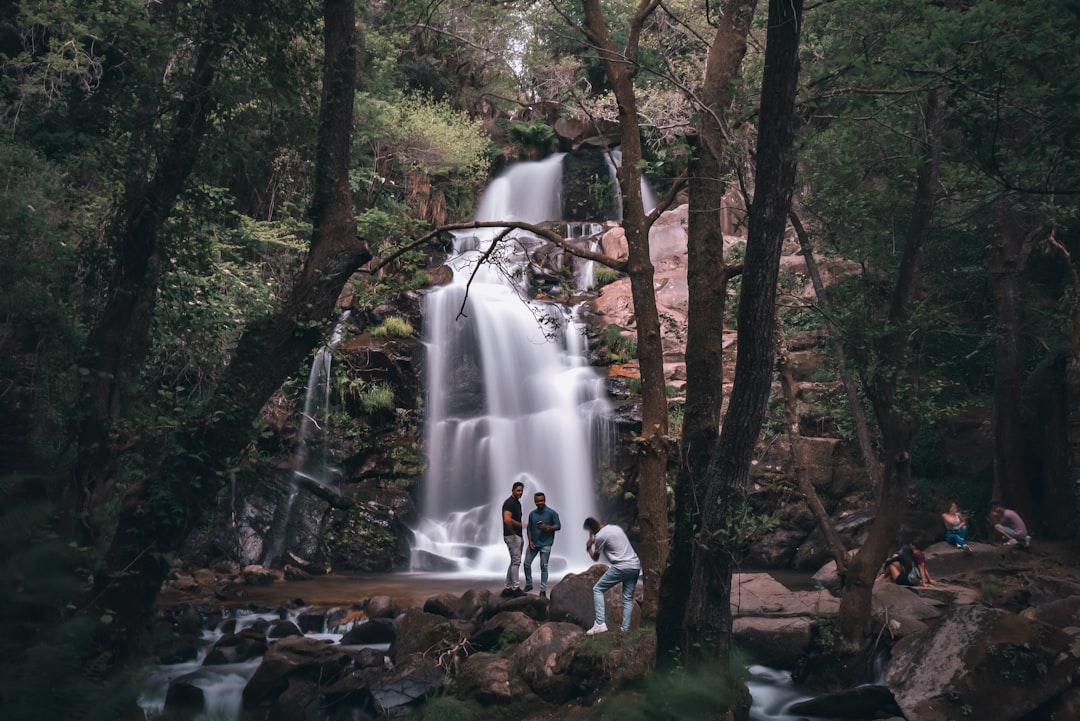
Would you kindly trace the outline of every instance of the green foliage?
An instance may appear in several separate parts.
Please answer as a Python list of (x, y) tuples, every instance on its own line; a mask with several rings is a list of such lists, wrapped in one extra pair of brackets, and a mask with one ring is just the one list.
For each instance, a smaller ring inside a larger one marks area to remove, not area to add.
[(593, 278), (596, 287), (599, 288), (614, 282), (622, 277), (623, 274), (608, 267), (599, 265), (594, 269)]
[(547, 124), (543, 118), (539, 117), (529, 123), (513, 120), (499, 120), (498, 123), (511, 143), (518, 147), (523, 155), (527, 157), (531, 154), (546, 155), (557, 143), (558, 137), (553, 127)]
[(637, 342), (635, 337), (623, 334), (620, 327), (614, 324), (610, 324), (607, 329), (601, 342), (601, 352), (607, 359), (609, 363), (623, 363), (636, 357), (637, 353)]
[(388, 384), (381, 382), (377, 382), (368, 386), (361, 394), (360, 400), (365, 411), (370, 414), (385, 410), (391, 410), (394, 406), (394, 389)]
[(290, 221), (258, 222), (236, 211), (233, 197), (223, 189), (198, 185), (190, 190), (167, 225), (164, 246), (167, 254), (154, 321), (155, 343), (146, 372), (161, 384), (190, 392), (213, 385), (221, 370), (221, 358), (228, 356), (247, 323), (273, 313), (304, 259), (309, 227)]
[(393, 471), (397, 476), (409, 479), (415, 479), (422, 475), (426, 468), (426, 458), (421, 447), (417, 443), (397, 444), (390, 451), (389, 456), (393, 464)]
[(97, 646), (95, 634), (99, 620), (85, 615), (72, 604), (96, 561), (91, 551), (63, 539), (54, 530), (56, 506), (47, 496), (48, 483), (40, 477), (0, 477), (0, 497), (5, 498), (5, 509), (0, 515), (0, 652), (0, 708), (4, 708), (4, 721), (35, 721), (42, 718), (99, 719), (103, 721), (122, 717), (125, 706), (135, 695), (139, 677), (130, 670), (116, 668), (108, 653)]
[(699, 542), (703, 547), (721, 551), (736, 559), (740, 559), (760, 536), (771, 532), (779, 527), (779, 517), (775, 514), (753, 513), (749, 505), (744, 504), (739, 508), (730, 507), (717, 525), (699, 538)]
[(410, 322), (406, 319), (400, 316), (390, 316), (384, 320), (381, 324), (370, 331), (371, 335), (378, 337), (389, 337), (406, 338), (412, 336), (415, 330)]
[[(740, 678), (734, 678), (722, 668), (703, 663), (691, 669), (679, 670), (652, 674), (642, 689), (635, 688), (612, 695), (600, 709), (596, 719), (615, 721), (681, 721), (689, 719), (722, 718), (726, 710), (736, 707), (740, 703), (744, 681)], [(737, 662), (729, 668), (740, 668)]]

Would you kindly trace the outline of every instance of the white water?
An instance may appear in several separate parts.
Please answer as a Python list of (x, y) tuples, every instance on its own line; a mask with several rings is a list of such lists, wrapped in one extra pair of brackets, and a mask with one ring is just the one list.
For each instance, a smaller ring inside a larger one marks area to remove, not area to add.
[[(533, 508), (533, 493), (545, 492), (548, 506), (559, 513), (563, 530), (556, 534), (550, 565), (552, 585), (566, 572), (588, 567), (583, 519), (596, 513), (594, 473), (596, 453), (610, 427), (603, 379), (587, 364), (583, 331), (573, 313), (556, 304), (529, 301), (522, 272), (530, 252), (541, 245), (533, 236), (514, 232), (514, 241), (504, 241), (494, 255), (498, 262), (476, 266), (500, 231), (487, 229), (457, 235), (450, 265), (454, 270), (454, 282), (427, 295), (423, 313), (427, 349), (426, 448), (429, 464), (422, 495), (422, 520), (414, 532), (412, 569), (470, 574), (478, 577), (503, 576), (509, 557), (502, 541), (501, 506), (516, 481), (524, 482), (523, 517)], [(491, 183), (476, 211), (476, 220), (539, 222), (558, 220), (561, 213), (561, 154), (539, 162), (517, 164)]]
[(333, 483), (338, 471), (329, 465), (326, 442), (329, 419), (331, 369), (333, 350), (341, 340), (350, 315), (347, 310), (336, 325), (327, 344), (320, 348), (313, 359), (305, 394), (304, 407), (298, 425), (298, 435), (293, 461), (293, 468), (285, 498), (276, 510), (272, 528), (267, 540), (261, 563), (268, 567), (278, 566), (291, 539), (295, 503), (303, 480), (326, 487)]

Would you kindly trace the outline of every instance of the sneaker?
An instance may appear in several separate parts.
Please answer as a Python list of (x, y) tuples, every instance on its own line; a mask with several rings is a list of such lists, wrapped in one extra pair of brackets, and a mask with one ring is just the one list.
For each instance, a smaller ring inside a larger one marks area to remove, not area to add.
[(608, 629), (605, 623), (600, 623), (598, 624), (594, 624), (593, 627), (586, 631), (586, 635), (595, 635), (600, 633), (604, 633), (608, 631)]
[(1026, 549), (1030, 547), (1031, 539), (1031, 535), (1026, 535), (1023, 539), (1021, 543), (1022, 547)]
[(526, 592), (530, 592), (533, 590), (533, 586), (531, 584), (527, 583), (524, 588), (525, 593)]
[(514, 589), (508, 588), (504, 588), (500, 594), (501, 597), (512, 597)]
[(1018, 541), (1014, 538), (1010, 538), (1003, 543), (1003, 545), (1008, 546), (1014, 546), (1018, 545)]
[(526, 595), (525, 591), (519, 588), (514, 588), (509, 595), (512, 597), (522, 597)]
[(964, 544), (966, 545), (961, 546), (962, 550), (966, 553), (970, 555), (971, 554), (973, 554), (973, 549), (969, 546), (971, 545)]
[(547, 596), (546, 591), (540, 591), (539, 596), (541, 598), (547, 598)]

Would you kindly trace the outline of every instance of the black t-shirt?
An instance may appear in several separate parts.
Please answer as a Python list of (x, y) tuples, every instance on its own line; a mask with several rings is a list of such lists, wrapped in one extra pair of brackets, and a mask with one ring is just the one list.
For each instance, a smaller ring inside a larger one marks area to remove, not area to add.
[[(502, 512), (510, 511), (511, 517), (520, 524), (522, 516), (522, 507), (519, 499), (511, 496), (503, 503)], [(503, 536), (517, 535), (522, 536), (522, 529), (520, 525), (514, 526), (507, 524), (504, 519), (503, 524)], [(504, 514), (500, 514), (500, 518), (504, 518)]]

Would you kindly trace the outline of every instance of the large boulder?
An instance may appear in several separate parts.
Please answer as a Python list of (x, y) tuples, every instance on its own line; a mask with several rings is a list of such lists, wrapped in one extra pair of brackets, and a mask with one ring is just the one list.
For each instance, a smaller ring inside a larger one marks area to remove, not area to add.
[(474, 698), (484, 705), (509, 704), (521, 697), (526, 689), (520, 679), (513, 674), (513, 662), (508, 658), (484, 652), (479, 652), (471, 655), (463, 662), (455, 679), (458, 697), (463, 698)]
[[(574, 623), (584, 628), (593, 626), (595, 613), (592, 588), (608, 568), (602, 564), (595, 564), (579, 574), (567, 574), (562, 581), (552, 588), (547, 617), (552, 620)], [(622, 585), (617, 585), (605, 593), (605, 621), (609, 628), (617, 628), (622, 619)], [(639, 607), (635, 604), (635, 611)]]
[(516, 671), (536, 694), (550, 703), (562, 704), (579, 694), (578, 680), (570, 673), (576, 642), (584, 636), (584, 632), (577, 624), (550, 622), (541, 626), (523, 643), (510, 656)]
[(1003, 610), (973, 605), (958, 607), (948, 614), (937, 627), (901, 640), (896, 646), (885, 679), (907, 721), (947, 721), (963, 718), (974, 718), (980, 721), (1011, 721), (1024, 716), (1064, 691), (1080, 665), (1080, 658), (1071, 647), (1071, 638), (1056, 628)]
[(506, 611), (498, 614), (487, 621), (472, 635), (471, 642), (474, 647), (484, 651), (496, 651), (513, 646), (523, 641), (533, 634), (540, 624), (524, 613), (511, 611)]
[(249, 709), (269, 706), (290, 687), (290, 677), (301, 677), (327, 683), (337, 678), (351, 663), (351, 659), (341, 648), (332, 646), (323, 641), (305, 637), (287, 637), (271, 645), (258, 668), (245, 687), (242, 695), (244, 708)]
[(814, 621), (808, 617), (780, 618), (752, 617), (740, 617), (733, 621), (733, 635), (740, 648), (746, 651), (755, 662), (776, 668), (794, 668), (798, 661), (810, 651)]
[(390, 649), (390, 655), (396, 665), (401, 665), (414, 654), (420, 654), (459, 646), (470, 637), (474, 629), (473, 622), (451, 619), (412, 608), (403, 615), (394, 640)]

